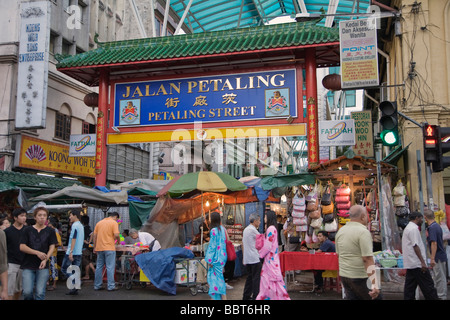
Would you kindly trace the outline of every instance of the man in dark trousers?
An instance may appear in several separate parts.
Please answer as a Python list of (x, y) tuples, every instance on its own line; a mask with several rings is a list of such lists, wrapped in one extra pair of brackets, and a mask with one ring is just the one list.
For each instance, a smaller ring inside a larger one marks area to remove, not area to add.
[(258, 295), (259, 291), (260, 279), (260, 275), (262, 266), (260, 260), (258, 251), (255, 245), (256, 241), (256, 237), (259, 233), (258, 229), (260, 224), (260, 216), (255, 213), (252, 213), (249, 218), (249, 225), (244, 229), (243, 236), (243, 263), (246, 267), (248, 273), (244, 288), (243, 296), (243, 300), (255, 300)]
[(410, 215), (410, 221), (404, 230), (402, 238), (403, 262), (406, 272), (404, 288), (404, 300), (414, 300), (417, 286), (419, 286), (426, 300), (437, 300), (438, 298), (436, 289), (430, 272), (426, 263), (426, 255), (425, 246), (422, 239), (419, 228), (423, 223), (423, 215), (419, 212), (412, 212)]

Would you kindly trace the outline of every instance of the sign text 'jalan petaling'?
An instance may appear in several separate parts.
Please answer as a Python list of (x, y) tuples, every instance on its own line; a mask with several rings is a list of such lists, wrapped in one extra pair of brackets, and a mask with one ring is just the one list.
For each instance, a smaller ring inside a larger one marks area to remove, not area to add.
[(189, 123), (196, 121), (211, 122), (254, 120), (293, 117), (297, 117), (295, 70), (279, 70), (263, 72), (203, 77), (129, 83), (116, 83), (115, 88), (115, 111), (114, 126), (147, 126)]

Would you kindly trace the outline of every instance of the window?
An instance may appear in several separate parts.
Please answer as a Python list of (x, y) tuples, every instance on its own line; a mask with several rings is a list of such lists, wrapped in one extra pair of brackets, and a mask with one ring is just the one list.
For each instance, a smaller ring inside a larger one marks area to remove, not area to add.
[(83, 134), (95, 134), (96, 132), (96, 127), (95, 125), (85, 121), (83, 121), (82, 135)]
[(63, 38), (62, 47), (62, 54), (65, 55), (71, 55), (71, 50), (72, 44), (66, 40), (64, 39)]
[(61, 139), (65, 141), (70, 141), (71, 127), (71, 117), (67, 115), (63, 114), (59, 112), (56, 112), (55, 134), (55, 137)]

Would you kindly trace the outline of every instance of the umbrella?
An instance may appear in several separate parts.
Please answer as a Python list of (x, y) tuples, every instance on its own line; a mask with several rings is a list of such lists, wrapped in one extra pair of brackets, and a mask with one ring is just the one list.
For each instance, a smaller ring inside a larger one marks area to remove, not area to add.
[(172, 185), (168, 191), (172, 195), (181, 195), (196, 190), (203, 192), (216, 192), (239, 191), (246, 190), (247, 186), (228, 174), (218, 172), (204, 171), (189, 173), (182, 176)]

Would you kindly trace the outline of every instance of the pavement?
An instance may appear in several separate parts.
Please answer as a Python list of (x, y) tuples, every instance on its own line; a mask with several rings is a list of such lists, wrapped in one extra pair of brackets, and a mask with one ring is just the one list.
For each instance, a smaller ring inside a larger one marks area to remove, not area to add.
[[(53, 291), (47, 291), (46, 296), (46, 300), (61, 300), (72, 301), (95, 300), (115, 300), (128, 301), (155, 300), (166, 300), (170, 301), (183, 300), (195, 301), (210, 300), (209, 296), (206, 292), (202, 292), (202, 287), (196, 292), (184, 285), (177, 285), (176, 295), (169, 294), (157, 288), (152, 284), (148, 282), (141, 282), (135, 281), (130, 288), (125, 285), (118, 282), (116, 291), (111, 291), (103, 290), (97, 291), (93, 289), (93, 280), (83, 281), (79, 294), (75, 296), (67, 295), (68, 290), (64, 281), (57, 282), (57, 289)], [(288, 290), (291, 300), (343, 300), (342, 293), (332, 289), (325, 289), (323, 293), (318, 293), (312, 292), (313, 284), (313, 273), (310, 271), (302, 271), (299, 273), (295, 274), (286, 281)], [(403, 300), (403, 284), (400, 282), (388, 282), (382, 281), (381, 286), (384, 300)], [(232, 280), (228, 284), (234, 288), (227, 290), (227, 300), (242, 300), (242, 295), (246, 278), (246, 275)]]

